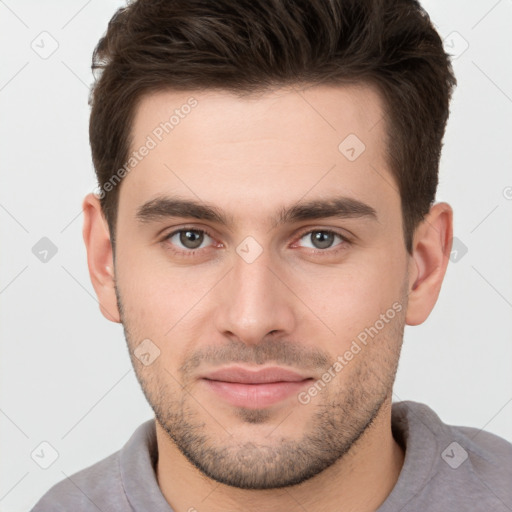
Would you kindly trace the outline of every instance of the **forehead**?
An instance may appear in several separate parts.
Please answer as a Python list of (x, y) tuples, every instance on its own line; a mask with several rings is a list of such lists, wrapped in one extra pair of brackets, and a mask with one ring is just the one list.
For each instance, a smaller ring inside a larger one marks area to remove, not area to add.
[[(143, 96), (139, 101), (135, 110), (132, 132), (134, 146), (143, 141), (143, 137), (153, 133), (155, 138), (177, 139), (181, 133), (185, 137), (194, 132), (206, 140), (225, 141), (229, 143), (250, 140), (267, 139), (278, 134), (280, 143), (292, 146), (304, 139), (311, 141), (322, 138), (326, 141), (318, 149), (323, 150), (335, 143), (349, 130), (369, 142), (374, 142), (369, 134), (383, 118), (384, 111), (381, 96), (374, 86), (363, 84), (337, 86), (313, 86), (303, 89), (292, 86), (240, 96), (224, 90), (190, 91), (162, 91)], [(383, 133), (376, 131), (377, 138)], [(172, 133), (173, 137), (166, 137)]]
[(379, 209), (387, 203), (398, 202), (397, 188), (386, 161), (386, 126), (382, 101), (376, 88), (364, 85), (318, 86), (302, 89), (290, 87), (241, 97), (226, 91), (163, 91), (143, 97), (137, 107), (133, 122), (130, 154), (144, 150), (145, 156), (136, 160), (123, 181), (119, 202), (136, 207), (158, 196), (167, 195), (188, 197), (228, 206), (241, 213), (259, 211), (297, 201), (306, 196), (310, 199), (333, 193), (360, 199)]

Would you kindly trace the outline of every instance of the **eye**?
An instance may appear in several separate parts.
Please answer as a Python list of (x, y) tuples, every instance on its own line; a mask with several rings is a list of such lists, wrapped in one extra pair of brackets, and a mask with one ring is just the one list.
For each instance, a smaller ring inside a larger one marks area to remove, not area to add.
[(311, 230), (302, 234), (300, 239), (310, 240), (312, 245), (309, 246), (310, 248), (320, 250), (320, 252), (325, 252), (324, 250), (332, 247), (335, 241), (336, 237), (342, 241), (334, 247), (341, 245), (345, 245), (344, 242), (349, 243), (348, 239), (336, 232), (332, 230), (324, 229), (318, 229), (316, 230)]
[[(169, 245), (172, 251), (179, 255), (188, 256), (193, 256), (197, 250), (206, 248), (211, 245), (214, 240), (205, 230), (193, 228), (184, 228), (174, 231), (164, 237), (162, 241)], [(315, 229), (301, 233), (299, 240), (305, 239), (310, 241), (310, 245), (303, 245), (312, 249), (316, 253), (321, 253), (332, 254), (344, 249), (350, 242), (346, 237), (335, 231), (328, 229)], [(340, 243), (335, 244), (336, 238), (340, 239)], [(222, 247), (222, 244), (217, 244), (218, 247)], [(332, 246), (333, 250), (328, 251)]]
[(191, 252), (197, 249), (201, 249), (204, 242), (209, 240), (208, 246), (213, 240), (207, 233), (206, 231), (197, 229), (185, 228), (173, 232), (166, 236), (164, 240), (174, 245), (186, 249), (184, 250), (177, 250), (177, 252)]

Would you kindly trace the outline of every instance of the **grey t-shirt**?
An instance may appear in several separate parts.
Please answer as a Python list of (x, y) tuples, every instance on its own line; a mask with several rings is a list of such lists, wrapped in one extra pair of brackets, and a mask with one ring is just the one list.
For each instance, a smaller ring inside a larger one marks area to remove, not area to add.
[[(397, 482), (391, 493), (376, 512), (435, 512), (460, 511), (485, 512), (512, 512), (512, 444), (493, 434), (476, 428), (446, 425), (427, 405), (411, 401), (401, 401), (392, 404), (392, 429), (394, 437), (405, 450), (405, 460)], [(157, 449), (154, 418), (140, 425), (121, 450), (54, 485), (36, 504), (32, 512), (86, 511), (155, 512), (173, 512), (160, 491), (155, 474), (155, 463), (157, 459)], [(192, 508), (196, 497), (192, 496), (190, 502)]]

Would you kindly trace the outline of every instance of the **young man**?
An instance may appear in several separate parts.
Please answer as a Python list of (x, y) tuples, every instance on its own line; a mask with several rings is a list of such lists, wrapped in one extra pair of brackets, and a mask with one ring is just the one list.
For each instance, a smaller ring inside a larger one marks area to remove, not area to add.
[(254, 0), (248, 1), (140, 0), (117, 12), (94, 54), (93, 67), (101, 72), (91, 97), (90, 141), (100, 191), (84, 198), (84, 234), (91, 277), (104, 317), (123, 324), (132, 364), (156, 418), (141, 425), (122, 450), (57, 484), (35, 505), (34, 512), (61, 510), (172, 511), (369, 511), (512, 510), (512, 445), (497, 436), (474, 428), (447, 426), (428, 406), (414, 402), (391, 403), (405, 325), (424, 323), (435, 305), (447, 267), (452, 237), (452, 209), (447, 203), (434, 203), (441, 146), (454, 79), (448, 56), (426, 13), (414, 0)]

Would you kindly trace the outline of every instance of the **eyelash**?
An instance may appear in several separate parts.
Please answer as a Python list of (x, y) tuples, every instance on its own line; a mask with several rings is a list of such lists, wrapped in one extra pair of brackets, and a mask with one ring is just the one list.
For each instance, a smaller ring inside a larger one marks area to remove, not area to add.
[[(316, 229), (311, 229), (303, 231), (298, 235), (298, 240), (299, 240), (308, 234), (319, 232), (330, 234), (337, 236), (341, 239), (341, 243), (334, 249), (330, 248), (324, 249), (309, 249), (315, 255), (333, 255), (337, 254), (341, 251), (346, 249), (346, 245), (350, 245), (350, 241), (347, 237), (336, 231), (331, 229)], [(189, 227), (184, 227), (170, 233), (163, 238), (162, 242), (168, 242), (174, 235), (188, 231), (205, 234), (214, 240), (214, 237), (208, 230)], [(181, 250), (170, 248), (173, 252), (181, 256), (187, 257), (191, 257), (195, 256), (197, 252), (205, 249)]]

